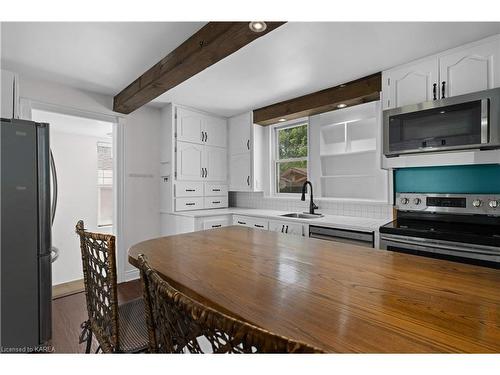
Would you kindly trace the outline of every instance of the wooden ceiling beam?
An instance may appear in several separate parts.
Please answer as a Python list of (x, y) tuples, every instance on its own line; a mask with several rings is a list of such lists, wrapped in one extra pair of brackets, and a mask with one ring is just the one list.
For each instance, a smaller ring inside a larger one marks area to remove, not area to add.
[(255, 40), (267, 34), (286, 22), (266, 22), (267, 28), (262, 32), (250, 31), (249, 22), (209, 22), (187, 40), (161, 60), (114, 97), (113, 110), (120, 113), (128, 114), (142, 106), (174, 87), (240, 49)]
[(254, 110), (253, 113), (254, 123), (261, 125), (271, 125), (279, 122), (280, 119), (290, 120), (335, 110), (340, 103), (350, 106), (364, 103), (379, 100), (381, 88), (381, 73), (377, 73), (366, 77), (337, 86), (271, 105)]

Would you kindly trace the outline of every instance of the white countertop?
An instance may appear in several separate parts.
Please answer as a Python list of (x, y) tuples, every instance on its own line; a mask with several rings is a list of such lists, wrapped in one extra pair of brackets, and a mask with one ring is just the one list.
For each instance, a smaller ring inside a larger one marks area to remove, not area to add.
[(275, 220), (297, 222), (314, 225), (369, 232), (377, 231), (379, 227), (393, 220), (389, 218), (383, 219), (376, 219), (372, 218), (348, 216), (330, 215), (325, 215), (324, 217), (312, 219), (292, 218), (279, 216), (290, 212), (285, 211), (245, 208), (235, 208), (213, 209), (175, 212), (176, 215), (198, 218), (223, 215), (244, 215), (256, 217), (260, 217)]

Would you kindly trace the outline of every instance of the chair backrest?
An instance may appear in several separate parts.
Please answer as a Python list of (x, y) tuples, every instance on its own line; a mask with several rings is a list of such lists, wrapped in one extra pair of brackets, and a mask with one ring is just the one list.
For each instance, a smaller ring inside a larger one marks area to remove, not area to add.
[(80, 237), (80, 242), (83, 270), (86, 300), (88, 315), (92, 332), (96, 337), (104, 352), (111, 352), (117, 350), (119, 343), (118, 310), (117, 287), (116, 268), (115, 245), (115, 237), (112, 235), (88, 232), (84, 228), (84, 224), (81, 219), (76, 225), (76, 232)]
[(164, 353), (307, 353), (317, 353), (321, 350), (299, 342), (271, 333), (260, 328), (233, 318), (190, 298), (174, 288), (159, 276), (149, 265), (144, 256), (140, 254), (139, 259), (149, 337), (149, 351)]

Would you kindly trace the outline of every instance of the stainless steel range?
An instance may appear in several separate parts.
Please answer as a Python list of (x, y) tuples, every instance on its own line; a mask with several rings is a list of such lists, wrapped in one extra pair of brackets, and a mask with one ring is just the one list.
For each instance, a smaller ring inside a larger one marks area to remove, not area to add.
[(398, 193), (396, 196), (397, 220), (380, 227), (380, 248), (388, 250), (482, 265), (496, 268), (500, 268), (500, 194), (432, 194)]

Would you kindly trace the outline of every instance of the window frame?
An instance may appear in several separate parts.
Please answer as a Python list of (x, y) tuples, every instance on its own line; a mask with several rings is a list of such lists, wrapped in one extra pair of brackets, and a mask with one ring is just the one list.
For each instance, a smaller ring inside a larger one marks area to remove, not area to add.
[[(103, 189), (111, 189), (112, 199), (112, 204), (115, 205), (114, 194), (114, 184), (115, 180), (114, 171), (114, 167), (110, 170), (104, 169), (97, 169), (97, 181), (98, 181), (96, 185), (97, 189), (97, 227), (100, 228), (112, 227), (114, 220), (114, 213), (112, 215), (110, 223), (104, 222), (102, 215), (101, 208), (101, 197)], [(105, 141), (98, 141), (96, 144), (96, 152), (99, 147), (107, 147), (111, 149), (111, 157), (114, 158), (113, 149), (113, 143)], [(104, 172), (107, 171), (111, 171), (111, 177), (107, 176), (100, 176), (98, 172)], [(103, 182), (111, 179), (111, 183)], [(114, 165), (114, 160), (112, 160), (113, 164)]]
[[(285, 193), (279, 192), (279, 163), (293, 162), (298, 161), (307, 161), (307, 179), (310, 180), (310, 162), (309, 158), (310, 154), (310, 126), (309, 117), (305, 117), (276, 124), (271, 126), (271, 131), (272, 135), (271, 140), (271, 167), (270, 165), (271, 173), (271, 188), (270, 195), (277, 197), (296, 197), (301, 193)], [(282, 159), (279, 158), (279, 141), (278, 132), (282, 130), (306, 125), (307, 129), (307, 156), (303, 157)]]

